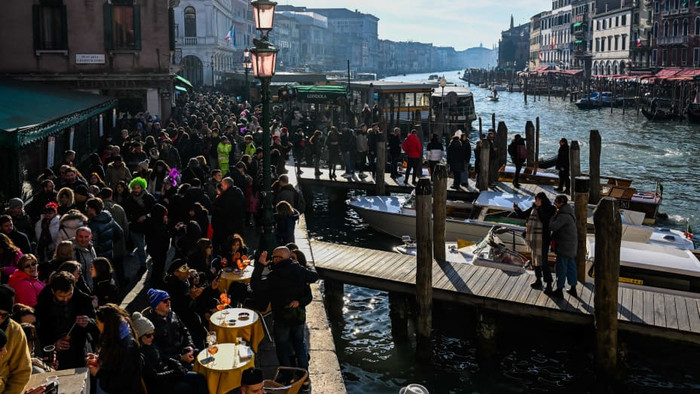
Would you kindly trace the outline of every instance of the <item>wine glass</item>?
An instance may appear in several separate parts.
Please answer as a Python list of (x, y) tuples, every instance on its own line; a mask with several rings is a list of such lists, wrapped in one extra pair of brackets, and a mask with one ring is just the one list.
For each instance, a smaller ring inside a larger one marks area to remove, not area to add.
[(222, 321), (220, 325), (224, 325), (226, 322), (227, 315), (231, 312), (230, 311), (228, 308), (224, 308), (221, 312), (222, 316)]
[[(207, 335), (206, 340), (208, 345), (207, 350), (208, 354), (211, 356), (215, 355), (218, 351), (218, 347), (216, 346), (217, 342), (217, 335), (215, 331), (210, 331)], [(211, 360), (211, 365), (215, 365), (216, 364), (215, 360)]]

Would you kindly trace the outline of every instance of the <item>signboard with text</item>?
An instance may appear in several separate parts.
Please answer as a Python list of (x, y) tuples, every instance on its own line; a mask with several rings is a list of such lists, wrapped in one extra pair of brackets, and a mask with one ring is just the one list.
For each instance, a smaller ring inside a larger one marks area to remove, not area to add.
[(76, 64), (105, 64), (105, 54), (76, 54)]

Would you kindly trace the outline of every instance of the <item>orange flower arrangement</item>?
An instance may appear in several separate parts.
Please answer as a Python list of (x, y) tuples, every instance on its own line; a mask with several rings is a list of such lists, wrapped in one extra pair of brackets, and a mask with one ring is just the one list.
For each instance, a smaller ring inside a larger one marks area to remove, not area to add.
[(236, 262), (238, 269), (241, 270), (245, 269), (246, 265), (247, 265), (245, 261), (247, 260), (247, 256), (245, 255), (244, 255), (240, 257), (242, 258), (237, 259)]
[(230, 305), (231, 301), (230, 297), (225, 293), (221, 293), (219, 298), (220, 302), (217, 306), (217, 310), (222, 310), (226, 308), (226, 307)]

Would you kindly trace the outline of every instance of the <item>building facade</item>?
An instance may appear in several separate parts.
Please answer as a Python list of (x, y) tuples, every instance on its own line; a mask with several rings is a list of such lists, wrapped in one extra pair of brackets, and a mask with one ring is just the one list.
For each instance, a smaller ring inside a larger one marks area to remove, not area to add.
[(498, 53), (498, 67), (505, 69), (510, 69), (514, 70), (523, 68), (529, 63), (530, 45), (530, 23), (526, 23), (518, 26), (513, 26), (513, 20), (511, 16), (511, 25), (510, 29), (506, 30), (501, 33), (501, 38), (499, 42)]
[(174, 51), (174, 43), (171, 39), (172, 25), (172, 13), (168, 2), (159, 2), (140, 0), (106, 0), (90, 2), (79, 0), (35, 0), (6, 2), (1, 19), (0, 36), (5, 38), (0, 46), (0, 73), (17, 79), (43, 82), (118, 98), (120, 112), (147, 112), (165, 119), (170, 116), (173, 94), (173, 81), (170, 73), (171, 57)]
[(593, 17), (595, 13), (595, 0), (574, 0), (572, 3), (572, 24), (571, 29), (573, 33), (573, 48), (571, 64), (571, 68), (584, 70), (584, 76), (591, 76), (593, 52)]
[(176, 49), (176, 72), (191, 81), (194, 86), (216, 86), (221, 84), (225, 73), (242, 67), (243, 53), (244, 49), (252, 46), (252, 41), (254, 26), (252, 19), (252, 8), (246, 0), (182, 0), (174, 10)]
[(593, 19), (593, 31), (594, 49), (592, 67), (593, 75), (615, 75), (628, 73), (628, 65), (630, 61), (630, 41), (632, 29), (633, 7), (633, 1), (624, 0), (620, 2), (613, 1), (598, 5), (597, 11)]
[(665, 1), (654, 1), (651, 22), (652, 26), (651, 31), (650, 47), (651, 53), (649, 60), (651, 67), (700, 67), (700, 2), (684, 0), (667, 0)]
[(544, 11), (531, 17), (530, 28), (529, 61), (527, 65), (530, 70), (540, 66), (540, 63), (543, 58), (541, 50), (541, 38), (542, 18), (547, 16), (551, 13), (548, 11)]

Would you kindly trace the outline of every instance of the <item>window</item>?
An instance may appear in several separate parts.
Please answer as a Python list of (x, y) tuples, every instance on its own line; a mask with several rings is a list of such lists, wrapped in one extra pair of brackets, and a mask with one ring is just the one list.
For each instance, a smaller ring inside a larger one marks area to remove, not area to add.
[(673, 25), (673, 36), (678, 36), (679, 34), (679, 25), (678, 20), (674, 20)]
[(184, 10), (184, 23), (185, 27), (184, 36), (187, 37), (197, 37), (196, 28), (196, 12), (194, 8), (190, 6)]
[(601, 45), (600, 50), (601, 52), (605, 52), (605, 39), (604, 37), (601, 41)]
[(627, 35), (622, 35), (621, 48), (623, 51), (627, 49), (626, 48)]
[(696, 48), (693, 48), (693, 64), (694, 66), (698, 66), (700, 63), (700, 48)]
[(626, 16), (628, 15), (622, 15), (621, 20), (622, 27), (623, 26), (627, 25), (626, 24)]
[(666, 66), (667, 62), (667, 49), (663, 49), (662, 51), (661, 58), (661, 64), (662, 66)]
[(67, 26), (66, 7), (61, 0), (41, 0), (38, 5), (33, 6), (34, 49), (38, 51), (43, 50), (67, 50)]
[(688, 18), (684, 19), (683, 24), (682, 34), (683, 36), (687, 36), (688, 35), (689, 25)]
[(687, 64), (687, 50), (685, 49), (681, 49), (681, 65), (684, 66)]
[(598, 52), (600, 51), (600, 40), (601, 39), (597, 38), (595, 40), (595, 51)]
[(615, 19), (615, 26), (618, 27), (619, 25), (619, 16), (616, 16)]
[(615, 36), (614, 39), (614, 50), (616, 50), (617, 52), (618, 48), (619, 36)]
[[(653, 26), (653, 33), (652, 31), (653, 38), (657, 38), (658, 36), (658, 22), (655, 22)], [(700, 18), (697, 18), (696, 21), (696, 30), (700, 22)]]
[(666, 21), (664, 23), (664, 37), (668, 37), (669, 35), (669, 23), (670, 22)]
[[(652, 52), (652, 57), (651, 61), (653, 66), (656, 66), (657, 64), (657, 49), (653, 49)], [(696, 50), (699, 49), (700, 49), (700, 48), (696, 48)]]
[(606, 29), (607, 20), (604, 19), (603, 22), (603, 29)]
[(134, 4), (134, 0), (112, 0), (110, 5), (108, 2), (103, 5), (104, 28), (104, 42), (106, 50), (141, 50), (141, 44), (140, 6)]
[(596, 30), (600, 30), (601, 29), (600, 24), (600, 20), (599, 20), (597, 21), (596, 22)]

